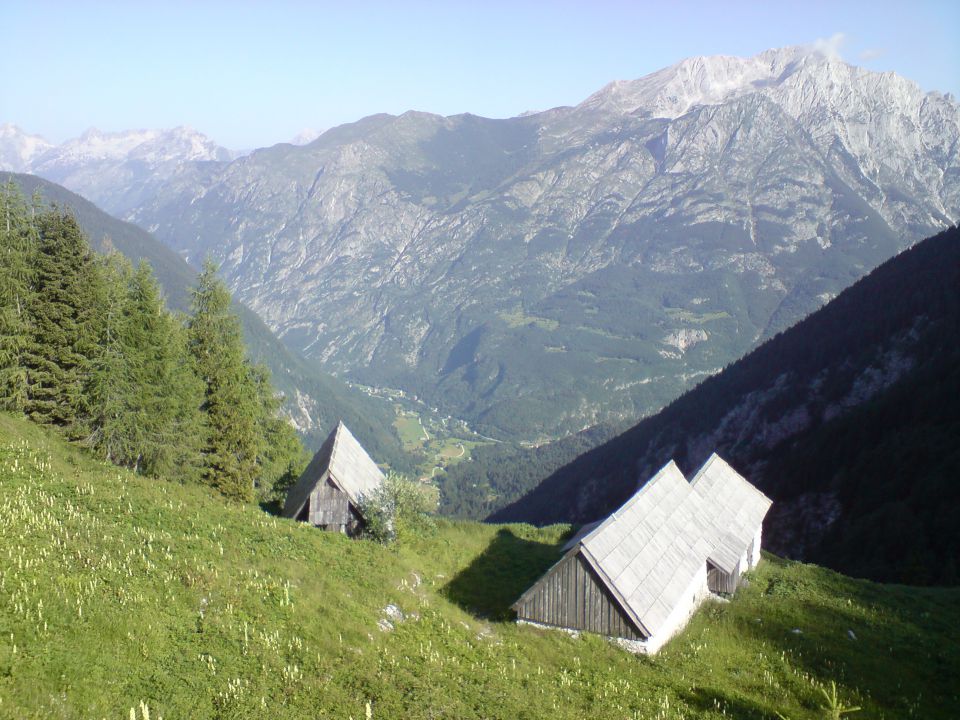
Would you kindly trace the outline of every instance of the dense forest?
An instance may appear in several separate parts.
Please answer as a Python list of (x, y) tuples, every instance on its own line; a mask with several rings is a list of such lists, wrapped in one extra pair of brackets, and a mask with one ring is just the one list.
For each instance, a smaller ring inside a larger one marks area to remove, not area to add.
[(559, 468), (522, 499), (490, 516), (494, 521), (585, 522), (611, 512), (659, 467), (673, 457), (684, 471), (692, 471), (715, 449), (776, 501), (765, 525), (765, 543), (777, 552), (880, 581), (956, 585), (960, 551), (960, 442), (960, 230), (952, 227), (893, 258), (821, 309), (626, 432)]
[(72, 212), (43, 202), (38, 195), (27, 203), (16, 184), (8, 182), (0, 191), (0, 405), (53, 428), (109, 461), (148, 476), (173, 476), (208, 484), (230, 498), (246, 501), (271, 499), (299, 474), (304, 464), (304, 450), (293, 428), (279, 414), (281, 397), (275, 392), (267, 368), (247, 358), (240, 321), (231, 306), (230, 294), (209, 263), (192, 291), (188, 315), (169, 311), (150, 265), (143, 260), (135, 267), (119, 253), (95, 254)]

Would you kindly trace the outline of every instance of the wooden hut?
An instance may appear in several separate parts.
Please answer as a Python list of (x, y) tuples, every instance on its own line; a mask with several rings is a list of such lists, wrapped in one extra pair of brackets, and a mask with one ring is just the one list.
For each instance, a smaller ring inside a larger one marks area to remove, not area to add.
[(337, 531), (352, 535), (358, 531), (362, 523), (358, 508), (361, 498), (377, 489), (384, 479), (384, 475), (346, 426), (340, 422), (321, 447), (294, 486), (289, 490), (282, 514), (327, 530)]
[(521, 622), (597, 633), (626, 640), (635, 651), (654, 653), (676, 632), (683, 627), (695, 609), (712, 592), (732, 593), (744, 572), (759, 560), (760, 526), (772, 502), (714, 454), (689, 483), (672, 461), (647, 482), (630, 500), (605, 520), (583, 528), (565, 547), (566, 554), (513, 605)]

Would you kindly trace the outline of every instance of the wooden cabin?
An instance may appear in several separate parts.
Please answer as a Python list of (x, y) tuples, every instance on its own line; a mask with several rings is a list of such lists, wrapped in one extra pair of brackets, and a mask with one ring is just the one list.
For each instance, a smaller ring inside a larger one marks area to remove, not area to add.
[(564, 547), (566, 554), (513, 605), (519, 622), (596, 633), (627, 641), (628, 647), (639, 652), (655, 653), (672, 635), (682, 628), (699, 604), (712, 593), (734, 593), (743, 571), (755, 566), (760, 557), (761, 524), (772, 502), (714, 453), (689, 483), (672, 460), (645, 484), (630, 500), (605, 520), (583, 527)]
[(377, 489), (384, 479), (383, 473), (344, 424), (340, 422), (328, 437), (298, 480), (288, 493), (282, 514), (286, 517), (308, 522), (317, 527), (352, 535), (358, 532), (363, 522), (358, 510), (361, 498)]

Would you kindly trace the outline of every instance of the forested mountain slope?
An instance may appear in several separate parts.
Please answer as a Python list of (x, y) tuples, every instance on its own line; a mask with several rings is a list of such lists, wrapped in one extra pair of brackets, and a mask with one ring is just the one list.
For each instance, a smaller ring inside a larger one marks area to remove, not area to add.
[(99, 462), (37, 426), (0, 412), (0, 657), (0, 718), (194, 718), (477, 718), (492, 719), (720, 718), (818, 720), (830, 717), (821, 690), (835, 680), (841, 703), (862, 706), (864, 717), (953, 719), (959, 697), (949, 678), (960, 676), (960, 593), (956, 590), (881, 586), (768, 556), (731, 603), (707, 603), (688, 627), (653, 659), (634, 657), (603, 638), (518, 626), (510, 620), (509, 604), (558, 557), (566, 529), (440, 522), (389, 548), (266, 515), (256, 507), (230, 503), (202, 486), (139, 476)]
[[(308, 448), (317, 449), (338, 421), (342, 419), (378, 460), (404, 471), (409, 462), (392, 427), (393, 414), (389, 405), (350, 388), (344, 383), (296, 356), (274, 336), (256, 314), (240, 303), (236, 308), (242, 320), (245, 338), (252, 359), (265, 363), (271, 369), (274, 385), (287, 396), (286, 410), (304, 437)], [(83, 198), (60, 186), (32, 175), (0, 173), (0, 182), (14, 181), (28, 199), (38, 189), (44, 200), (70, 208), (95, 247), (102, 251), (113, 247), (135, 263), (144, 258), (150, 263), (165, 292), (171, 308), (188, 311), (191, 290), (196, 285), (197, 273), (175, 253), (136, 225), (113, 218)]]
[(112, 178), (114, 208), (192, 260), (208, 254), (218, 261), (235, 295), (255, 310), (284, 340), (339, 372), (368, 385), (401, 388), (501, 439), (543, 440), (604, 421), (632, 420), (654, 412), (697, 382), (812, 311), (899, 250), (955, 222), (960, 200), (960, 109), (951, 97), (927, 92), (894, 73), (873, 73), (803, 48), (785, 48), (749, 58), (693, 57), (645, 78), (610, 84), (579, 105), (503, 120), (409, 112), (399, 116), (379, 115), (330, 130), (307, 146), (277, 145), (233, 161), (186, 161), (170, 168), (160, 185), (131, 194), (121, 171), (97, 176), (96, 192), (107, 195), (102, 177)]
[(801, 323), (774, 338), (635, 427), (556, 471), (526, 496), (491, 517), (495, 520), (587, 522), (613, 510), (671, 457), (686, 471), (693, 470), (716, 450), (776, 501), (765, 525), (765, 541), (774, 551), (877, 580), (956, 584), (960, 554), (960, 402), (960, 230), (954, 227), (896, 256)]

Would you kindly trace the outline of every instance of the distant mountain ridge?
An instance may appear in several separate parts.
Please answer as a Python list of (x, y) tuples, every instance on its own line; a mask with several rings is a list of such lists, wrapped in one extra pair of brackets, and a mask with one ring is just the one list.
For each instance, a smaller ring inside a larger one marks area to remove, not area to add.
[(113, 214), (120, 214), (149, 196), (182, 167), (193, 163), (226, 162), (235, 158), (236, 154), (218, 145), (208, 137), (188, 127), (183, 126), (165, 130), (156, 129), (103, 132), (95, 128), (88, 129), (78, 137), (57, 145), (36, 136), (29, 135), (14, 125), (8, 124), (0, 127), (0, 170), (34, 174), (71, 189)]
[(20, 171), (29, 167), (34, 159), (52, 148), (53, 144), (42, 137), (28, 134), (15, 125), (7, 123), (0, 126), (0, 169)]
[(885, 263), (807, 319), (774, 338), (646, 420), (555, 471), (528, 494), (490, 517), (493, 521), (587, 522), (613, 511), (669, 458), (690, 471), (716, 450), (775, 501), (765, 524), (764, 539), (774, 552), (882, 581), (952, 584), (960, 583), (960, 485), (956, 482), (960, 468), (960, 297), (960, 229), (955, 227), (922, 242)]
[(605, 421), (617, 423), (651, 414), (697, 382), (808, 314), (887, 258), (960, 218), (960, 108), (950, 96), (925, 92), (896, 74), (869, 72), (807, 49), (787, 48), (748, 58), (692, 58), (638, 80), (610, 84), (578, 105), (502, 120), (411, 112), (398, 116), (378, 115), (329, 130), (305, 147), (282, 144), (233, 160), (184, 161), (168, 167), (157, 182), (114, 171), (88, 178), (80, 171), (64, 182), (152, 232), (186, 258), (217, 258), (233, 291), (289, 343), (336, 372), (366, 384), (401, 388), (495, 436), (540, 441)]

